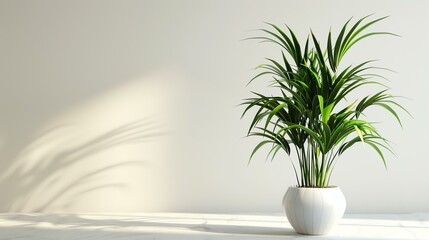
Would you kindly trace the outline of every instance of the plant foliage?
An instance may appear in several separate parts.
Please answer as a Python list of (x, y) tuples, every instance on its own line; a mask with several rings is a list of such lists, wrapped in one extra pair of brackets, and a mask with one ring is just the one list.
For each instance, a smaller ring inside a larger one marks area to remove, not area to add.
[[(364, 114), (367, 109), (374, 106), (380, 107), (389, 113), (402, 125), (397, 112), (398, 108), (407, 112), (388, 91), (388, 87), (377, 80), (385, 78), (373, 72), (379, 68), (370, 65), (374, 61), (366, 61), (359, 64), (344, 67), (340, 65), (343, 58), (351, 47), (362, 40), (375, 35), (395, 35), (388, 32), (366, 32), (367, 28), (387, 17), (368, 21), (368, 16), (360, 19), (351, 26), (350, 20), (345, 23), (335, 40), (330, 31), (328, 35), (326, 48), (324, 51), (312, 31), (302, 47), (294, 33), (287, 25), (285, 31), (273, 24), (268, 23), (269, 29), (261, 29), (264, 35), (251, 38), (277, 44), (281, 49), (281, 61), (267, 58), (267, 63), (259, 66), (262, 71), (253, 78), (249, 83), (256, 79), (269, 75), (272, 80), (271, 85), (279, 90), (278, 96), (267, 96), (253, 91), (254, 96), (245, 100), (242, 104), (246, 106), (243, 116), (252, 108), (256, 111), (249, 128), (248, 135), (262, 137), (261, 141), (255, 146), (250, 158), (262, 147), (268, 144), (271, 148), (268, 155), (273, 157), (281, 150), (290, 155), (292, 151), (296, 152), (299, 169), (292, 162), (299, 187), (327, 187), (336, 159), (348, 149), (357, 143), (361, 142), (373, 148), (386, 166), (384, 151), (392, 151), (387, 141), (377, 130), (372, 123), (364, 119)], [(352, 93), (369, 85), (377, 85), (382, 89), (372, 94), (367, 95), (350, 103), (345, 99)]]

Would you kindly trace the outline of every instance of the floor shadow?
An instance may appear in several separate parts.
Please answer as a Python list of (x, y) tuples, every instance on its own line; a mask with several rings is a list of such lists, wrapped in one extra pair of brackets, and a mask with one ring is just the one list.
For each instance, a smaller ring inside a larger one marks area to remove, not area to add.
[(355, 219), (360, 220), (358, 219), (373, 220), (392, 220), (411, 221), (422, 221), (429, 222), (429, 214), (421, 213), (403, 213), (395, 214), (389, 213), (385, 214), (381, 213), (363, 214), (353, 213), (355, 214), (347, 214), (342, 218), (347, 219)]
[[(141, 229), (161, 229), (161, 232), (173, 229), (185, 229), (196, 234), (210, 234), (234, 236), (260, 236), (271, 237), (294, 236), (303, 236), (296, 233), (292, 228), (288, 227), (286, 221), (283, 227), (257, 226), (262, 223), (266, 225), (265, 221), (250, 220), (234, 222), (232, 219), (228, 221), (224, 220), (223, 223), (211, 223), (211, 221), (220, 221), (209, 218), (168, 217), (155, 217), (121, 216), (119, 220), (114, 218), (110, 219), (105, 215), (95, 215), (98, 217), (103, 216), (103, 219), (93, 219), (71, 214), (16, 214), (12, 215), (8, 214), (0, 217), (0, 218), (22, 222), (24, 227), (34, 226), (41, 223), (45, 224), (49, 223), (50, 226), (67, 225), (69, 230), (77, 230), (88, 227), (100, 230), (117, 229), (132, 228), (136, 227)], [(154, 233), (158, 232), (155, 230)]]
[[(412, 214), (348, 214), (343, 217), (344, 220), (338, 225), (349, 226), (376, 227), (386, 228), (403, 227), (414, 229), (429, 229), (429, 214), (419, 213), (414, 213)], [(422, 223), (424, 223), (428, 226), (417, 226)], [(392, 224), (386, 224), (394, 222)]]
[(191, 230), (202, 232), (215, 233), (235, 235), (250, 235), (273, 236), (301, 236), (295, 232), (292, 228), (284, 227), (285, 228), (275, 227), (251, 226), (241, 226), (217, 225), (210, 225), (208, 226), (194, 227), (190, 227)]
[[(377, 239), (400, 239), (389, 235), (389, 230), (378, 229), (375, 233), (371, 233), (372, 230), (362, 231), (362, 224), (353, 224), (356, 228), (350, 229), (350, 233), (344, 231), (339, 235), (334, 234), (317, 236), (296, 234), (289, 226), (286, 221), (284, 223), (259, 216), (250, 219), (231, 215), (227, 217), (219, 217), (215, 214), (200, 215), (196, 214), (166, 214), (110, 215), (104, 214), (90, 215), (58, 214), (0, 214), (0, 239), (113, 239), (190, 239), (293, 239), (324, 239), (362, 240)], [(16, 234), (11, 238), (6, 238), (11, 234)], [(416, 238), (400, 238), (404, 239), (418, 239)], [(419, 230), (420, 236), (424, 234)], [(380, 227), (376, 225), (371, 227)]]

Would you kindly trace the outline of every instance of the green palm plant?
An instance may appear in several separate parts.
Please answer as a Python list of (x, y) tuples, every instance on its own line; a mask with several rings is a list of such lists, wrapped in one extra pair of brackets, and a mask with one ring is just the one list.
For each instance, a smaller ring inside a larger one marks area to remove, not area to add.
[[(270, 29), (261, 29), (265, 35), (251, 38), (276, 44), (282, 48), (281, 55), (281, 62), (267, 57), (267, 63), (256, 67), (264, 71), (256, 75), (249, 83), (256, 79), (269, 75), (271, 80), (270, 86), (279, 89), (279, 96), (267, 96), (253, 91), (254, 97), (246, 99), (242, 104), (246, 106), (243, 116), (251, 109), (256, 109), (256, 113), (253, 118), (247, 135), (262, 137), (261, 141), (256, 145), (250, 157), (249, 162), (257, 151), (266, 144), (272, 146), (267, 156), (273, 158), (281, 149), (290, 156), (292, 150), (296, 152), (299, 168), (292, 162), (298, 186), (303, 187), (327, 187), (335, 163), (338, 157), (348, 149), (359, 142), (366, 144), (375, 150), (386, 166), (384, 151), (392, 151), (386, 139), (378, 132), (373, 123), (364, 119), (364, 113), (369, 107), (378, 106), (388, 111), (398, 122), (402, 126), (397, 110), (402, 109), (407, 112), (388, 91), (388, 87), (376, 79), (385, 79), (373, 71), (380, 69), (371, 65), (374, 61), (366, 61), (356, 65), (352, 65), (342, 68), (340, 64), (343, 58), (350, 48), (365, 38), (376, 35), (396, 35), (388, 32), (366, 32), (367, 28), (385, 18), (379, 18), (371, 21), (367, 21), (368, 16), (358, 20), (349, 28), (350, 20), (345, 23), (334, 42), (330, 31), (327, 38), (327, 46), (324, 52), (313, 32), (307, 37), (303, 49), (294, 33), (288, 26), (285, 32), (275, 25), (268, 23)], [(372, 94), (366, 95), (350, 104), (346, 99), (350, 94), (369, 85), (378, 85), (381, 90)]]

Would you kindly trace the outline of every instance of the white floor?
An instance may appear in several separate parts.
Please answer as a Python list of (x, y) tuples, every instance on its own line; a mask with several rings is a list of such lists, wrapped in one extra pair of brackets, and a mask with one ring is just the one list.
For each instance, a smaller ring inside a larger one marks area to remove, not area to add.
[(396, 215), (384, 214), (370, 215), (356, 214), (346, 215), (337, 228), (329, 236), (313, 236), (297, 235), (282, 214), (270, 215), (237, 215), (164, 213), (162, 214), (33, 214), (0, 214), (0, 239), (36, 239), (40, 240), (51, 239), (60, 240), (121, 239), (125, 240), (142, 239), (181, 239), (185, 240), (206, 239), (289, 239), (347, 239), (351, 240), (364, 239), (429, 239), (429, 214), (404, 214)]

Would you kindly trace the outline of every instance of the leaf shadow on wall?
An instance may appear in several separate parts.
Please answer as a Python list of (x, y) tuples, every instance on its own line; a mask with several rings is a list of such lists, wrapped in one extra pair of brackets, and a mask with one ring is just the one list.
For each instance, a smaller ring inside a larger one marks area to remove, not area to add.
[[(62, 131), (66, 126), (58, 126), (45, 131), (32, 141), (28, 148), (23, 151), (21, 155), (25, 156), (30, 152), (42, 152), (33, 157), (29, 168), (28, 159), (17, 156), (17, 161), (12, 161), (2, 170), (4, 174), (0, 178), (0, 188), (3, 192), (0, 204), (9, 212), (42, 212), (49, 211), (53, 205), (55, 209), (63, 209), (68, 207), (78, 198), (86, 194), (108, 188), (124, 189), (128, 186), (119, 179), (106, 180), (110, 173), (121, 168), (132, 167), (144, 167), (146, 159), (129, 160), (119, 159), (98, 163), (96, 167), (87, 167), (89, 158), (113, 148), (131, 144), (143, 145), (152, 142), (169, 133), (156, 120), (148, 118), (125, 124), (78, 143), (72, 142), (60, 145), (45, 151), (39, 150), (50, 144), (48, 140)], [(69, 169), (80, 169), (77, 173), (70, 174)]]

